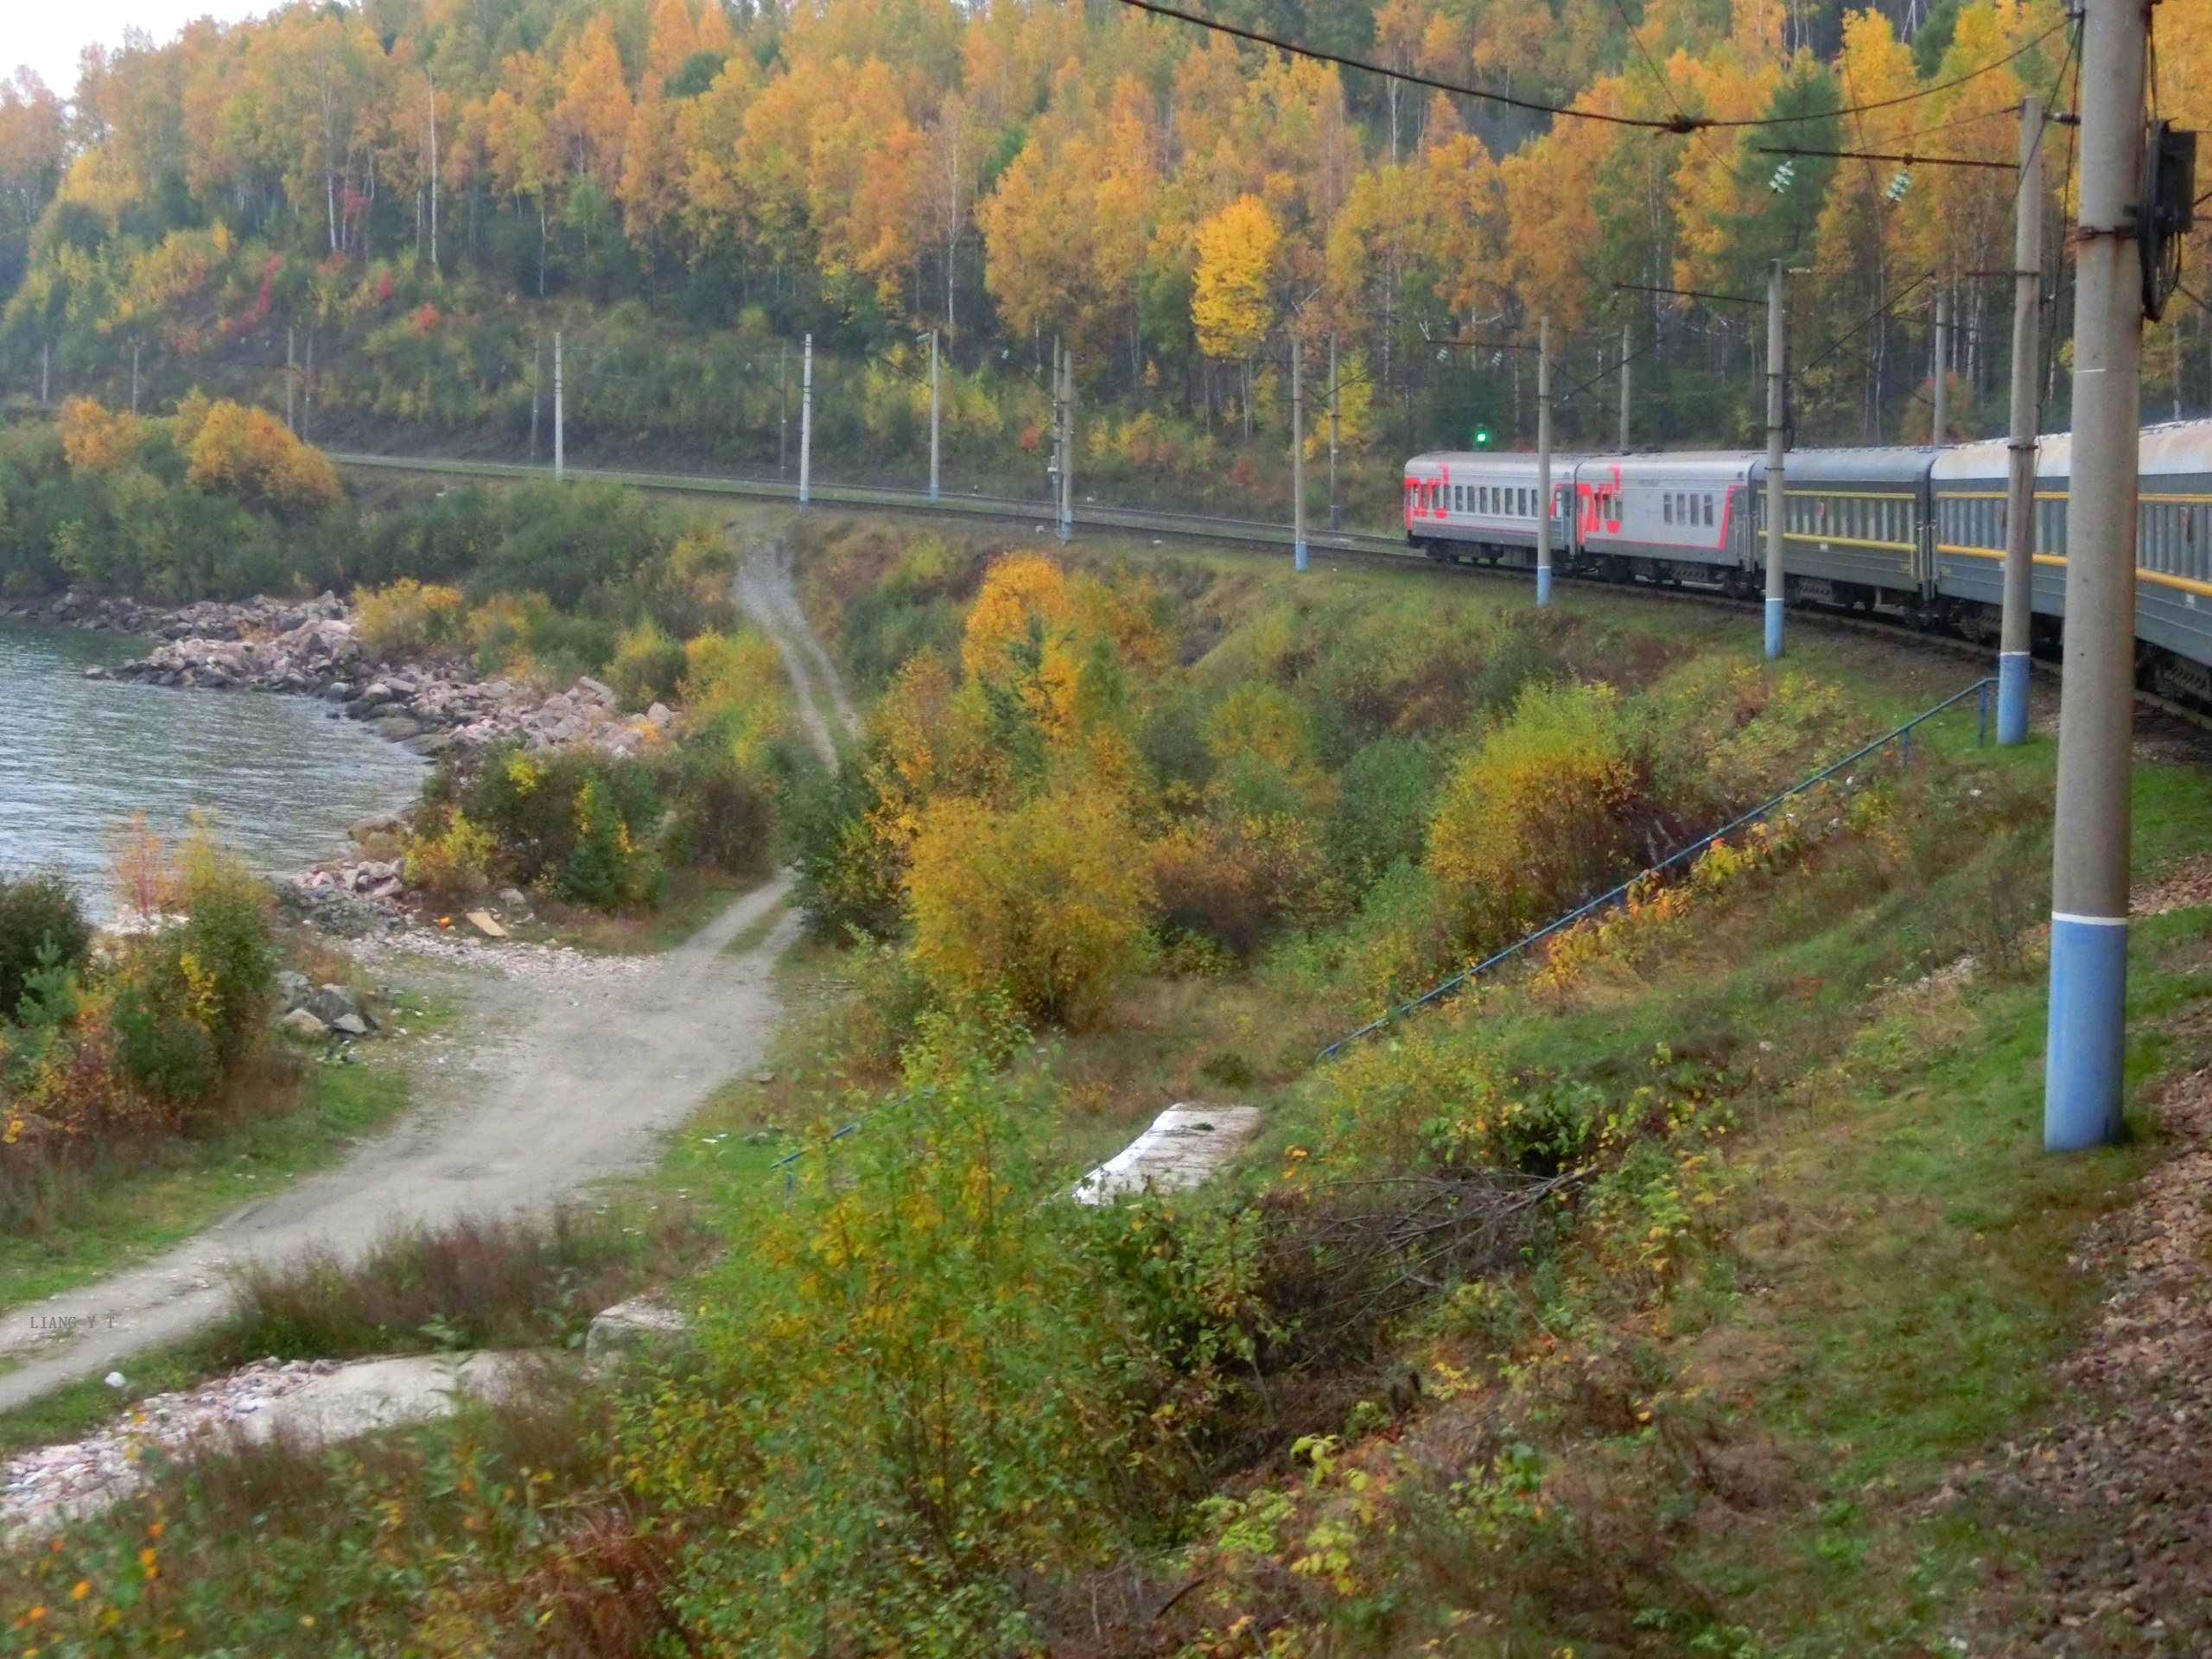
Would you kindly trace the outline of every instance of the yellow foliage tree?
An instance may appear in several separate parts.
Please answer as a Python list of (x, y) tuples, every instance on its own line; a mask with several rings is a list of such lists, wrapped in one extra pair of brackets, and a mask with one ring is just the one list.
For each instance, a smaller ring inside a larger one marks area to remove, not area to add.
[(1525, 690), (1509, 716), (1455, 767), (1442, 792), (1429, 834), (1428, 866), (1458, 896), (1482, 942), (1550, 918), (1615, 872), (1624, 852), (1624, 814), (1635, 798), (1637, 776), (1614, 691), (1605, 685), (1576, 683)]
[(335, 467), (321, 451), (302, 442), (283, 423), (262, 410), (224, 400), (210, 405), (188, 442), (187, 478), (195, 488), (232, 496), (251, 505), (293, 517), (303, 517), (334, 505), (341, 494)]
[(1242, 195), (1198, 226), (1197, 233), (1198, 260), (1191, 308), (1199, 349), (1211, 356), (1235, 359), (1249, 357), (1263, 343), (1272, 320), (1272, 281), (1281, 235), (1273, 214), (1259, 196)]
[(93, 400), (73, 397), (64, 402), (59, 416), (65, 457), (72, 467), (99, 473), (114, 473), (134, 460), (146, 432), (145, 423), (128, 412), (111, 411)]
[(1064, 737), (1072, 732), (1079, 666), (1075, 648), (1076, 606), (1066, 577), (1056, 563), (1039, 553), (1015, 553), (998, 560), (989, 569), (969, 615), (962, 650), (962, 667), (971, 680), (1011, 684), (1049, 737)]
[(1001, 995), (1027, 1015), (1079, 1026), (1098, 1017), (1115, 988), (1144, 963), (1149, 945), (1145, 920), (1151, 898), (1147, 850), (1114, 796), (1096, 787), (1079, 785), (1043, 792), (1024, 805), (1005, 811), (967, 798), (943, 798), (927, 808), (913, 846), (907, 889), (916, 958), (934, 985), (953, 995)]

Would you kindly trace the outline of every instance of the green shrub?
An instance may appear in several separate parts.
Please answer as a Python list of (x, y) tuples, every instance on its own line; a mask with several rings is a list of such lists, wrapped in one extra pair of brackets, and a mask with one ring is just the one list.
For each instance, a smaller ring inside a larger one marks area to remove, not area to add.
[(159, 926), (130, 942), (116, 970), (112, 1014), (120, 1067), (130, 1079), (175, 1108), (191, 1108), (233, 1073), (262, 1033), (275, 969), (266, 891), (244, 863), (197, 836), (186, 842), (177, 887), (184, 919)]
[(76, 891), (60, 872), (41, 872), (12, 880), (0, 874), (0, 1020), (11, 1019), (41, 971), (73, 969), (86, 958), (92, 932)]
[(809, 1651), (830, 1630), (840, 1651), (983, 1656), (1036, 1650), (1019, 1586), (1087, 1561), (1115, 1539), (1130, 1508), (1164, 1507), (1189, 1465), (1155, 1389), (1160, 1378), (1099, 1258), (1127, 1224), (1048, 1198), (1067, 1179), (1046, 1156), (1051, 1111), (966, 1055), (995, 1046), (988, 1035), (938, 1027), (916, 1055), (909, 1084), (848, 1140), (815, 1146), (794, 1165), (792, 1187), (762, 1193), (736, 1230), (753, 1245), (712, 1281), (702, 1374), (668, 1383), (632, 1410), (623, 1457), (640, 1497), (678, 1519), (692, 1512), (679, 1604), (701, 1650), (747, 1656)]
[(706, 741), (685, 742), (655, 765), (673, 815), (669, 846), (671, 857), (734, 875), (758, 874), (767, 868), (773, 853), (778, 827), (778, 779), (740, 764), (728, 747), (709, 735)]
[(648, 618), (621, 635), (607, 670), (607, 681), (627, 709), (643, 710), (656, 702), (674, 702), (689, 665), (685, 645)]
[(601, 778), (587, 779), (574, 798), (575, 835), (569, 856), (563, 861), (555, 886), (563, 898), (609, 910), (626, 903), (653, 903), (658, 899), (660, 875), (658, 861), (633, 839), (611, 791)]

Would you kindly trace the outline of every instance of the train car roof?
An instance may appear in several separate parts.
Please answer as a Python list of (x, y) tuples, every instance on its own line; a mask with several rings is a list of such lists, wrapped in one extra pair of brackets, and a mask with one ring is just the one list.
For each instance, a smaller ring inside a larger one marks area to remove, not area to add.
[[(1789, 484), (1862, 482), (1916, 483), (1925, 477), (1939, 452), (1932, 446), (1872, 446), (1835, 448), (1792, 448), (1785, 456), (1784, 476)], [(1766, 464), (1761, 456), (1755, 474), (1764, 480)]]
[[(2212, 474), (2212, 419), (2158, 423), (2143, 428), (2139, 439), (2139, 473), (2144, 475)], [(2001, 480), (2008, 475), (2008, 440), (1999, 438), (1947, 447), (1935, 463), (1932, 474), (1936, 483)], [(2037, 476), (2063, 478), (2070, 474), (2070, 432), (2043, 435), (2037, 445)]]
[[(1519, 467), (1535, 467), (1538, 458), (1535, 450), (1510, 451), (1427, 452), (1409, 457), (1404, 464), (1408, 469), (1421, 467), (1471, 467), (1478, 466), (1510, 464)], [(1577, 452), (1554, 451), (1551, 458), (1555, 474), (1588, 458)]]
[(1638, 477), (1665, 477), (1688, 474), (1707, 479), (1718, 472), (1742, 479), (1749, 476), (1750, 463), (1757, 458), (1751, 451), (1661, 451), (1655, 452), (1582, 457), (1582, 465), (1631, 474)]

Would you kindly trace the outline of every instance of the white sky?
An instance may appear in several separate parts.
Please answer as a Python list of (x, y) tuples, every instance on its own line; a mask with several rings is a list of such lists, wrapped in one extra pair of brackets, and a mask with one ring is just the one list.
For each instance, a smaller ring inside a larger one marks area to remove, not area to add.
[(88, 44), (119, 45), (126, 27), (141, 28), (159, 42), (171, 39), (188, 20), (208, 15), (227, 22), (270, 8), (277, 0), (0, 0), (0, 75), (10, 74), (18, 65), (28, 65), (52, 88), (67, 97), (74, 89), (79, 54)]

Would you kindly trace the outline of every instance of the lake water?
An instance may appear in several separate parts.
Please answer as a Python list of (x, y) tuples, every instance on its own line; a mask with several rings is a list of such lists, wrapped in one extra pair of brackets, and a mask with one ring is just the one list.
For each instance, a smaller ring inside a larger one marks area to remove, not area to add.
[(421, 784), (425, 762), (349, 721), (327, 720), (323, 704), (308, 698), (271, 694), (189, 690), (84, 679), (87, 664), (111, 664), (143, 653), (149, 642), (0, 620), (0, 872), (59, 866), (79, 881), (90, 905), (104, 915), (109, 908), (108, 872), (116, 831), (138, 812), (161, 834), (181, 835), (197, 810), (219, 840), (261, 871), (279, 874), (343, 851), (350, 823), (407, 804)]

